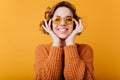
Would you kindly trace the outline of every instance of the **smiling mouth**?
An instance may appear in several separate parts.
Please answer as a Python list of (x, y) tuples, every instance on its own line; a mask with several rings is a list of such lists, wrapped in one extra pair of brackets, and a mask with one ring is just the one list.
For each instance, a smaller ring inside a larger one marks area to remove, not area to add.
[(58, 29), (60, 33), (64, 34), (65, 33), (66, 33), (68, 29), (66, 28), (62, 28)]

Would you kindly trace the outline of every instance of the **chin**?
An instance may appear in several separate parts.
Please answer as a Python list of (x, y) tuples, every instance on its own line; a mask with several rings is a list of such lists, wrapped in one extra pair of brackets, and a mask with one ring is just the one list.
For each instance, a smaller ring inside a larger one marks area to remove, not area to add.
[(59, 36), (60, 39), (65, 39), (69, 36)]

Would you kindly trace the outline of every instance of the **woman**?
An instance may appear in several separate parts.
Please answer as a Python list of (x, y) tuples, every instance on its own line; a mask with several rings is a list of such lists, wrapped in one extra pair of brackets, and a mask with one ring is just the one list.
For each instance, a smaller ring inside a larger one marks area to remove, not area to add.
[(43, 44), (39, 45), (36, 49), (35, 56), (35, 79), (38, 80), (94, 80), (93, 63), (93, 52), (91, 47), (85, 44), (78, 44), (74, 43), (75, 36), (81, 33), (83, 29), (83, 26), (80, 18), (77, 16), (76, 11), (72, 4), (68, 3), (70, 2), (63, 1), (61, 2), (60, 2), (54, 6), (48, 11), (47, 10), (45, 14), (45, 18), (46, 20), (41, 23), (40, 26), (43, 28), (44, 32), (48, 33), (52, 38), (53, 42), (52, 44)]

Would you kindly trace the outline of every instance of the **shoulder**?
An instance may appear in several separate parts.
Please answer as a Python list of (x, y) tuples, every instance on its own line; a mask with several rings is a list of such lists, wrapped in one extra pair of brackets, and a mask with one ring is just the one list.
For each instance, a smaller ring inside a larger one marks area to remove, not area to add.
[(36, 49), (38, 50), (41, 49), (45, 49), (51, 46), (51, 44), (41, 44), (37, 45)]
[(37, 45), (37, 47), (35, 49), (35, 54), (46, 53), (49, 49), (51, 45), (52, 44), (41, 44)]
[(88, 44), (76, 44), (77, 46), (78, 51), (79, 51), (81, 56), (86, 55), (91, 55), (92, 57), (93, 53), (93, 48)]
[(78, 49), (87, 50), (93, 50), (91, 46), (88, 44), (76, 44)]

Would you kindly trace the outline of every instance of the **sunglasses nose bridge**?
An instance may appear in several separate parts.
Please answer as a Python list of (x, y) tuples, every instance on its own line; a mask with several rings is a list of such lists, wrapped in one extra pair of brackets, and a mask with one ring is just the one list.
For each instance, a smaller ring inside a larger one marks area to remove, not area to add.
[(67, 24), (66, 23), (64, 18), (61, 18), (61, 20), (60, 24), (65, 25), (63, 24)]

